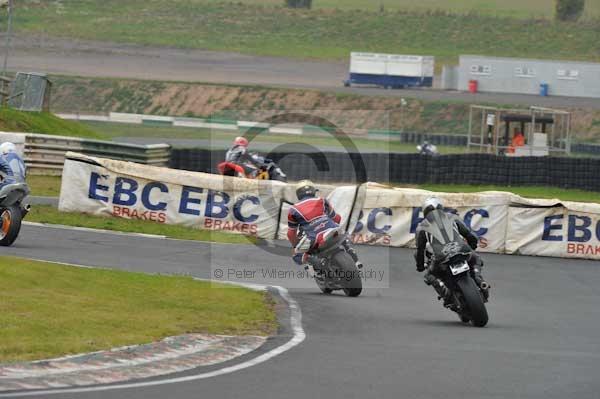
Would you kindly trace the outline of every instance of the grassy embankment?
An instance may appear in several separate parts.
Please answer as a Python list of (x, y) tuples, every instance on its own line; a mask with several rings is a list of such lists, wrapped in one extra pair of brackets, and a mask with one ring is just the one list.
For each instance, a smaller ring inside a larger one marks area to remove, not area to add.
[[(320, 9), (316, 0), (314, 10), (295, 10), (269, 5), (257, 0), (244, 3), (198, 0), (151, 1), (145, 0), (108, 0), (100, 2), (87, 0), (52, 2), (26, 1), (18, 9), (15, 25), (19, 32), (72, 38), (152, 45), (232, 51), (255, 54), (303, 58), (346, 59), (351, 51), (367, 51), (434, 55), (443, 63), (456, 63), (457, 55), (472, 53), (503, 56), (598, 60), (598, 20), (591, 19), (578, 23), (558, 23), (546, 18), (554, 12), (551, 1), (519, 2), (467, 2), (433, 2), (418, 11), (407, 11), (401, 7), (384, 12), (348, 9), (363, 6), (368, 2), (355, 0), (349, 7)], [(588, 16), (598, 16), (598, 7), (590, 5)], [(330, 7), (340, 7), (344, 2), (329, 0)], [(477, 12), (464, 13), (473, 7)], [(521, 19), (527, 15), (535, 18)]]
[[(424, 133), (467, 134), (469, 122), (470, 104), (458, 101), (427, 101), (409, 98), (404, 105), (400, 96), (364, 95), (302, 89), (286, 89), (261, 86), (249, 86), (158, 81), (148, 81), (127, 79), (85, 78), (53, 76), (54, 86), (53, 109), (59, 112), (106, 113), (111, 111), (159, 115), (184, 116), (203, 118), (210, 117), (238, 120), (251, 120), (260, 121), (273, 114), (302, 110), (307, 113), (317, 115), (344, 129), (389, 130)], [(205, 138), (198, 129), (173, 128), (165, 126), (146, 126), (108, 125), (104, 123), (95, 123), (88, 126), (110, 137), (127, 136)], [(567, 109), (572, 112), (572, 137), (577, 142), (587, 142), (600, 141), (600, 110), (589, 108)], [(516, 104), (501, 106), (509, 108), (523, 108)]]
[(24, 112), (9, 108), (4, 107), (0, 107), (0, 130), (8, 132), (24, 132), (77, 137), (93, 139), (101, 139), (105, 137), (101, 134), (96, 132), (87, 126), (80, 123), (64, 120), (50, 113), (44, 112)]
[(268, 335), (276, 332), (277, 324), (272, 302), (266, 293), (194, 280), (189, 277), (151, 275), (111, 270), (79, 268), (10, 257), (0, 257), (0, 362), (41, 359), (77, 353), (108, 349), (120, 346), (153, 342), (169, 336), (190, 333), (201, 333), (235, 335)]
[[(385, 10), (394, 11), (404, 10), (419, 11), (439, 10), (449, 12), (464, 13), (475, 12), (485, 15), (497, 16), (501, 15), (518, 18), (529, 18), (533, 16), (550, 18), (554, 17), (554, 3), (549, 0), (529, 0), (525, 1), (517, 0), (454, 0), (450, 2), (446, 0), (425, 0), (418, 2), (411, 0), (316, 0), (312, 2), (314, 8), (335, 8), (347, 10), (354, 10), (379, 11), (382, 4)], [(590, 0), (586, 2), (585, 16), (590, 17), (600, 16), (600, 3)], [(283, 0), (240, 0), (243, 4), (281, 6)], [(219, 0), (225, 2), (228, 0)]]
[[(600, 2), (588, 0), (585, 18), (577, 23), (562, 23), (553, 21), (554, 2), (549, 0), (509, 1), (460, 0), (456, 1), (430, 0), (417, 3), (407, 0), (315, 0), (313, 10), (292, 10), (281, 7), (283, 0), (246, 0), (238, 2), (198, 0), (150, 1), (145, 0), (69, 1), (43, 2), (30, 0), (22, 2), (18, 8), (16, 26), (21, 33), (28, 34), (139, 44), (229, 51), (300, 58), (347, 59), (350, 51), (371, 51), (436, 55), (438, 65), (456, 63), (458, 55), (473, 53), (487, 55), (599, 61), (598, 32), (600, 25)], [(401, 123), (392, 123), (391, 127), (396, 130), (448, 133), (466, 133), (468, 106), (450, 103), (410, 101)], [(112, 101), (115, 110), (173, 115), (167, 108), (187, 105), (170, 100), (161, 105), (137, 93), (132, 97), (125, 84), (112, 93), (85, 95), (89, 102)], [(600, 118), (584, 109), (574, 117), (573, 126), (577, 141), (587, 141), (599, 138)], [(258, 104), (262, 108), (269, 104), (281, 108), (280, 93), (274, 93)], [(347, 109), (376, 109), (362, 106), (364, 101), (352, 100), (357, 106)], [(149, 93), (158, 93), (161, 83), (153, 82)], [(384, 109), (398, 111), (397, 104), (388, 103)], [(332, 107), (331, 98), (324, 98), (322, 104)], [(71, 96), (87, 90), (82, 84)], [(249, 104), (231, 103), (233, 107), (246, 106), (250, 110)], [(386, 11), (381, 14), (378, 10), (382, 2)], [(177, 99), (187, 98), (184, 92)], [(94, 111), (106, 110), (95, 106)]]

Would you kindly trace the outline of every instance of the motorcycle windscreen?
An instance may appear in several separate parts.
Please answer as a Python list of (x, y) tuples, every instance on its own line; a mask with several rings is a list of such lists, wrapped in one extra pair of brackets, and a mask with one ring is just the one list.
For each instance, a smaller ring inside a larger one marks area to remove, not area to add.
[(467, 249), (464, 240), (458, 231), (453, 219), (442, 211), (435, 210), (431, 212), (423, 222), (420, 228), (426, 232), (431, 236), (431, 246), (437, 259), (441, 262), (445, 263), (449, 260), (459, 256), (465, 255), (470, 253), (470, 249)]

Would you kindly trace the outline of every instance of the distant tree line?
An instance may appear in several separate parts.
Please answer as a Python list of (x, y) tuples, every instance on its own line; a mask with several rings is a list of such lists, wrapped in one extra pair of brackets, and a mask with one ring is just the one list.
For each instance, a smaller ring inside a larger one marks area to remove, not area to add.
[(556, 19), (562, 21), (577, 21), (582, 15), (585, 8), (585, 0), (556, 0)]
[(312, 5), (312, 0), (285, 0), (285, 3), (287, 7), (292, 8), (300, 8), (311, 9)]
[[(577, 21), (581, 16), (585, 8), (585, 0), (556, 0), (556, 19), (560, 21)], [(311, 9), (312, 5), (312, 0), (285, 0), (285, 5), (290, 8), (298, 8)], [(381, 11), (383, 11), (383, 5), (381, 5)]]

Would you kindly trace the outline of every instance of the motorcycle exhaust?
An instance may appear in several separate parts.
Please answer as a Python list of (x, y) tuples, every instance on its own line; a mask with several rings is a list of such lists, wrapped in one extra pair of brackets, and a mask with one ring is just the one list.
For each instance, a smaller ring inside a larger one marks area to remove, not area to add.
[(487, 282), (483, 281), (480, 286), (481, 289), (486, 290), (490, 288), (491, 286)]
[(21, 206), (22, 215), (23, 219), (29, 212), (31, 208), (31, 206), (30, 204), (26, 204)]

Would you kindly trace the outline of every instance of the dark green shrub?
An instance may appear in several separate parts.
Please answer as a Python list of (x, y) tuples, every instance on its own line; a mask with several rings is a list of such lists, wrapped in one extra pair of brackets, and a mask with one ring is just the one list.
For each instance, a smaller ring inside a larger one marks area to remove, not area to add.
[(556, 0), (556, 19), (562, 21), (577, 21), (583, 13), (585, 6), (585, 0)]

